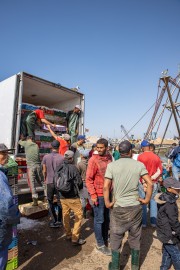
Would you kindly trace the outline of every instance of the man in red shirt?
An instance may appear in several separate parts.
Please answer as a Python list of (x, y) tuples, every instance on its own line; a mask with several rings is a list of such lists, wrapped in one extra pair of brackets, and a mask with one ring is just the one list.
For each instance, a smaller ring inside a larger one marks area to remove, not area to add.
[(106, 255), (111, 256), (111, 252), (108, 248), (108, 240), (109, 218), (109, 209), (106, 208), (105, 205), (103, 193), (104, 177), (106, 170), (108, 164), (112, 161), (112, 157), (107, 151), (108, 145), (108, 141), (102, 138), (97, 141), (97, 148), (98, 154), (93, 154), (89, 161), (86, 174), (86, 185), (92, 201), (93, 202), (94, 218), (94, 226), (95, 236), (97, 243), (97, 250), (101, 252)]
[(19, 137), (23, 138), (22, 137), (26, 138), (28, 136), (32, 137), (34, 141), (35, 139), (35, 126), (38, 121), (47, 125), (50, 125), (55, 127), (56, 125), (52, 123), (45, 119), (45, 107), (41, 106), (43, 107), (39, 107), (39, 109), (33, 111), (29, 114), (24, 116), (22, 120), (21, 127), (21, 136)]
[(59, 150), (59, 154), (63, 155), (63, 157), (65, 153), (68, 149), (69, 151), (70, 143), (70, 135), (68, 134), (62, 134), (62, 137), (59, 136), (55, 134), (50, 127), (50, 125), (47, 125), (47, 127), (49, 130), (51, 134), (54, 138), (55, 140), (59, 141), (60, 145)]
[[(154, 199), (154, 198), (158, 191), (158, 179), (159, 177), (162, 173), (162, 163), (159, 157), (151, 151), (150, 150), (150, 144), (148, 141), (144, 140), (141, 143), (141, 147), (143, 152), (139, 155), (137, 160), (143, 163), (145, 166), (151, 179), (154, 184), (152, 196), (150, 202), (150, 222), (152, 227), (156, 227), (157, 209), (157, 204)], [(143, 204), (143, 216), (142, 223), (143, 227), (147, 227), (147, 206)], [(145, 195), (146, 187), (143, 183), (139, 185), (139, 189), (140, 197), (145, 198)]]

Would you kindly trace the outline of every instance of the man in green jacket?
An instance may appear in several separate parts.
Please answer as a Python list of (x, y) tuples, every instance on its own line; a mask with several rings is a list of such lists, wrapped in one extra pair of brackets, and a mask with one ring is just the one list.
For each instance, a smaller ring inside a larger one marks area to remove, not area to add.
[(35, 183), (37, 181), (39, 185), (44, 187), (44, 180), (42, 171), (40, 158), (39, 153), (39, 149), (38, 145), (34, 142), (33, 143), (32, 137), (28, 136), (26, 140), (26, 141), (21, 140), (20, 139), (19, 144), (25, 148), (26, 161), (28, 170), (28, 177), (30, 188), (32, 194), (33, 206), (37, 206), (38, 204), (38, 194), (36, 190)]

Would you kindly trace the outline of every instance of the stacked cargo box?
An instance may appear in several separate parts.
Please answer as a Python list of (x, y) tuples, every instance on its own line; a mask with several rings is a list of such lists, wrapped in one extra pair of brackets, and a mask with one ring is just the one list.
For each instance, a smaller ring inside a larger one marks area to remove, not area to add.
[[(50, 153), (51, 149), (51, 143), (53, 140), (53, 138), (48, 129), (46, 125), (37, 125), (35, 131), (35, 140), (39, 147), (39, 151), (42, 156), (47, 153)], [(50, 109), (46, 107), (45, 112), (45, 118), (52, 123), (58, 125), (54, 128), (51, 129), (54, 131), (56, 131), (60, 133), (65, 133), (66, 131), (66, 113), (62, 111), (55, 109)], [(21, 106), (21, 114), (23, 119), (23, 115), (27, 115), (38, 108), (38, 107), (32, 104), (24, 103)]]
[[(6, 270), (12, 270), (17, 268), (18, 266), (18, 240), (17, 229), (17, 225), (13, 225), (12, 231), (13, 237), (12, 241), (8, 248), (8, 260)], [(16, 205), (18, 205), (18, 166), (16, 162), (11, 158), (10, 157), (7, 165), (8, 171), (8, 176), (9, 184), (11, 188), (13, 195), (13, 200)]]

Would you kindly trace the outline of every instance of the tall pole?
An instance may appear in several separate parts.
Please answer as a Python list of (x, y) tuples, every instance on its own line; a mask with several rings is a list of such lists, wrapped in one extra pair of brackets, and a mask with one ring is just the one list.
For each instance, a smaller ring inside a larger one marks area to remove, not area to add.
[[(157, 154), (159, 154), (160, 150), (161, 147), (166, 134), (168, 128), (173, 114), (173, 112), (171, 112), (167, 125), (163, 136), (161, 142), (159, 149)], [(176, 97), (175, 102), (177, 102), (179, 95), (179, 91)]]
[(169, 86), (168, 84), (169, 80), (170, 77), (163, 77), (162, 79), (164, 82), (165, 83), (168, 94), (172, 109), (172, 113), (173, 113), (176, 124), (176, 125), (178, 132), (180, 138), (180, 129), (176, 113), (174, 104), (172, 98), (170, 91)]

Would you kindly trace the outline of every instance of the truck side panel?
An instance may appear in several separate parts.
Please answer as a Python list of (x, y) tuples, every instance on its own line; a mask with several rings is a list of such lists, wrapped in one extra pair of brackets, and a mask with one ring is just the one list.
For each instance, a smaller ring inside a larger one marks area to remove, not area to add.
[(19, 76), (15, 75), (1, 82), (0, 83), (0, 124), (1, 128), (0, 137), (0, 143), (4, 143), (8, 148), (13, 148), (14, 146), (14, 138), (16, 126), (16, 114), (17, 106), (18, 86), (18, 77)]

